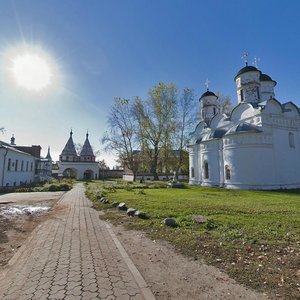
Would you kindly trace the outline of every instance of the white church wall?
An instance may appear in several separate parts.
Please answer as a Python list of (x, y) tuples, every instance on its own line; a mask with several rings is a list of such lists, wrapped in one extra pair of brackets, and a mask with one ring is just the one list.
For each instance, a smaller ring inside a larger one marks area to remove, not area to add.
[[(219, 139), (215, 139), (204, 142), (203, 141), (201, 153), (202, 168), (202, 181), (201, 181), (203, 186), (219, 186), (220, 184), (220, 171), (219, 158), (220, 160), (219, 153)], [(208, 165), (208, 174), (205, 174), (205, 166), (206, 162)]]
[[(276, 170), (277, 178), (278, 188), (296, 188), (300, 187), (300, 140), (299, 133), (296, 129), (280, 128), (273, 128), (274, 146), (275, 151), (274, 154), (274, 163), (278, 169)], [(292, 134), (293, 138), (290, 138), (290, 134)]]
[(193, 185), (197, 185), (199, 180), (199, 176), (198, 159), (197, 155), (198, 153), (198, 145), (196, 144), (194, 145), (189, 147), (189, 183)]
[(275, 178), (273, 149), (270, 137), (265, 137), (260, 134), (248, 134), (250, 133), (242, 134), (240, 133), (225, 139), (223, 152), (224, 158), (224, 170), (227, 165), (230, 171), (230, 180), (225, 177), (224, 184), (226, 188), (235, 189), (273, 189), (276, 182)]

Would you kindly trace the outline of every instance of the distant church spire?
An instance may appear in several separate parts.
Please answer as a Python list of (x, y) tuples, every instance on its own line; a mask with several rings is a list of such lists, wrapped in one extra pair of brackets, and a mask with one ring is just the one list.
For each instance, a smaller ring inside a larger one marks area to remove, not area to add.
[(82, 148), (80, 155), (84, 159), (85, 156), (87, 160), (87, 157), (91, 157), (89, 158), (94, 161), (95, 159), (95, 157), (91, 146), (88, 138), (89, 135), (87, 131), (86, 135), (86, 139)]
[(52, 161), (52, 159), (50, 153), (50, 146), (48, 146), (48, 150), (46, 158), (51, 161)]
[(61, 154), (61, 157), (65, 156), (72, 157), (77, 157), (77, 154), (72, 137), (73, 133), (71, 128), (70, 135), (70, 136)]

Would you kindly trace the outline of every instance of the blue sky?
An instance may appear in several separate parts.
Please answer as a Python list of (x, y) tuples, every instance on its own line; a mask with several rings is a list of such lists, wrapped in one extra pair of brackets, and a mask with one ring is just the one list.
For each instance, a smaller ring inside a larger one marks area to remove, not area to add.
[[(185, 87), (193, 88), (198, 97), (205, 91), (204, 81), (207, 77), (211, 81), (209, 89), (231, 96), (232, 102), (236, 102), (234, 75), (244, 66), (241, 56), (244, 51), (249, 51), (249, 63), (253, 62), (255, 56), (260, 57), (259, 68), (277, 81), (276, 98), (282, 102), (292, 101), (300, 106), (300, 20), (299, 15), (300, 1), (273, 1), (213, 0), (208, 1), (194, 0), (118, 0), (63, 0), (22, 0), (8, 1), (0, 0), (0, 124), (7, 128), (0, 140), (9, 141), (11, 134), (15, 134), (17, 144), (40, 144), (44, 155), (50, 144), (53, 156), (56, 160), (68, 138), (70, 129), (73, 128), (75, 142), (84, 143), (86, 130), (89, 130), (91, 143), (96, 150), (101, 149), (100, 139), (106, 129), (106, 118), (114, 97), (130, 98), (137, 95), (146, 97), (148, 89), (160, 81), (168, 83), (173, 82), (181, 89)], [(12, 53), (21, 52), (25, 45), (34, 49), (38, 48), (51, 60), (56, 69), (53, 85), (46, 91), (38, 93), (28, 92), (14, 84), (9, 77), (9, 63)], [(101, 159), (106, 158), (112, 166), (112, 159), (102, 152)]]

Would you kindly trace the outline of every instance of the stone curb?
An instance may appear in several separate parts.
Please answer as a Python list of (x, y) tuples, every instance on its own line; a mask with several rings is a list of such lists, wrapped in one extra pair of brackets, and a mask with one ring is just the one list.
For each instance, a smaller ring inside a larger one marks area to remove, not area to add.
[(151, 290), (148, 286), (143, 277), (134, 264), (128, 255), (126, 251), (111, 228), (109, 224), (105, 222), (105, 225), (109, 233), (125, 262), (131, 272), (137, 283), (143, 295), (146, 300), (154, 300), (156, 299)]

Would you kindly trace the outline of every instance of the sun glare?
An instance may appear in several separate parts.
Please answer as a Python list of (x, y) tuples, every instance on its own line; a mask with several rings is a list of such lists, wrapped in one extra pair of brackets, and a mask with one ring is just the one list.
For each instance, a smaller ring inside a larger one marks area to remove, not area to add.
[(51, 81), (52, 75), (51, 69), (47, 61), (37, 54), (32, 54), (26, 53), (15, 57), (12, 61), (13, 63), (12, 70), (14, 77), (18, 85), (30, 91), (34, 91), (38, 92), (46, 88), (51, 85)]

